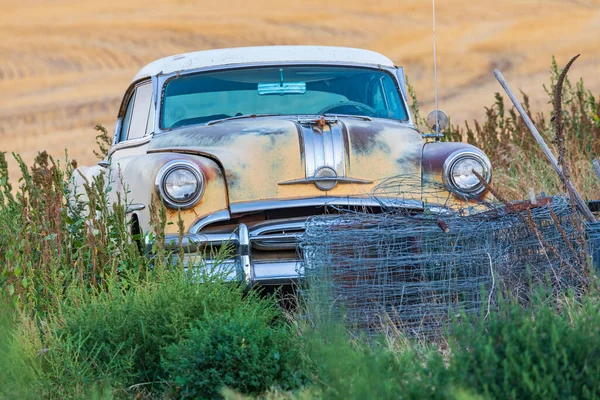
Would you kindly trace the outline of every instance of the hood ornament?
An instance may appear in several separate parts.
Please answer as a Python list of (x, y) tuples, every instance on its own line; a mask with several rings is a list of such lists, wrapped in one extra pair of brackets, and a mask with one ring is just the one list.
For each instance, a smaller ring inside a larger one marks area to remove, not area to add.
[(302, 143), (302, 155), (305, 165), (305, 177), (277, 183), (281, 185), (304, 184), (313, 184), (322, 191), (329, 191), (336, 187), (338, 183), (371, 184), (372, 181), (346, 176), (346, 138), (337, 116), (322, 115), (318, 118), (302, 119), (298, 118), (298, 123), (301, 127)]

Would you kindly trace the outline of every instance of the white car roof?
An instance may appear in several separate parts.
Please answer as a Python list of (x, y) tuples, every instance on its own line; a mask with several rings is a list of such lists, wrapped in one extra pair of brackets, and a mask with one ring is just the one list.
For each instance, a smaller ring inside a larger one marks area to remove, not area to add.
[(175, 72), (201, 68), (240, 64), (290, 62), (299, 62), (369, 64), (393, 67), (394, 63), (388, 58), (378, 53), (367, 50), (352, 48), (324, 46), (259, 46), (209, 50), (180, 54), (159, 59), (143, 67), (135, 76), (133, 81), (160, 74), (167, 74)]

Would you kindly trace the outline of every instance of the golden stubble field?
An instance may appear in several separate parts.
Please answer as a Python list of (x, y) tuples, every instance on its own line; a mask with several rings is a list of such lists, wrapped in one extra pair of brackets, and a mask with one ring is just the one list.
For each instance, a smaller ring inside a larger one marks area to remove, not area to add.
[[(135, 0), (83, 1), (79, 0), (0, 0), (0, 151), (19, 152), (29, 162), (40, 149), (61, 157), (65, 148), (81, 164), (95, 163), (93, 124), (100, 123), (112, 130), (121, 95), (138, 69), (155, 58), (183, 52), (214, 48), (252, 45), (299, 44), (339, 45), (371, 49), (386, 54), (398, 64), (405, 65), (409, 80), (413, 83), (425, 111), (433, 109), (433, 79), (431, 1), (427, 0), (304, 0), (300, 1), (266, 0), (244, 1), (239, 0), (209, 1), (165, 0), (154, 2)], [(514, 88), (528, 92), (536, 109), (548, 109), (542, 84), (548, 82), (548, 70), (553, 53), (562, 66), (572, 55), (583, 53), (571, 71), (571, 78), (583, 77), (590, 89), (600, 94), (600, 0), (437, 0), (438, 62), (440, 107), (449, 113), (454, 122), (482, 117), (495, 92), (501, 90), (492, 75), (493, 68), (499, 67)]]

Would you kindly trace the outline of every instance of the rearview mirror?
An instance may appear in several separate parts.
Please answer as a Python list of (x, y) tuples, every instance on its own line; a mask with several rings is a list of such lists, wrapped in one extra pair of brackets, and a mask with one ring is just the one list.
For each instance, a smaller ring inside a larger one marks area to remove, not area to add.
[(439, 133), (447, 127), (449, 123), (448, 117), (446, 113), (440, 110), (435, 110), (430, 112), (426, 120), (427, 126), (432, 129), (435, 133)]
[(274, 95), (297, 94), (302, 94), (306, 93), (306, 82), (284, 82), (280, 83), (258, 83), (258, 95)]

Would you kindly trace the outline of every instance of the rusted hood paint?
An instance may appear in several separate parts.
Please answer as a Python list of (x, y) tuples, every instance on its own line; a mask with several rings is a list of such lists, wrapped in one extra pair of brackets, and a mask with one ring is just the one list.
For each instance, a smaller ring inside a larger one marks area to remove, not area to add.
[[(191, 127), (167, 133), (154, 137), (147, 152), (177, 152), (202, 155), (216, 161), (223, 170), (227, 185), (229, 203), (322, 196), (367, 195), (375, 185), (385, 178), (401, 174), (420, 177), (423, 141), (419, 133), (409, 126), (398, 122), (379, 119), (365, 121), (353, 118), (342, 118), (319, 124), (318, 121), (290, 119), (280, 117), (270, 118), (265, 117), (224, 122), (213, 125)], [(338, 177), (349, 178), (344, 182), (340, 181), (333, 190), (323, 191), (308, 181), (320, 167), (329, 167), (336, 171)], [(420, 200), (420, 193), (415, 193), (415, 199)]]

